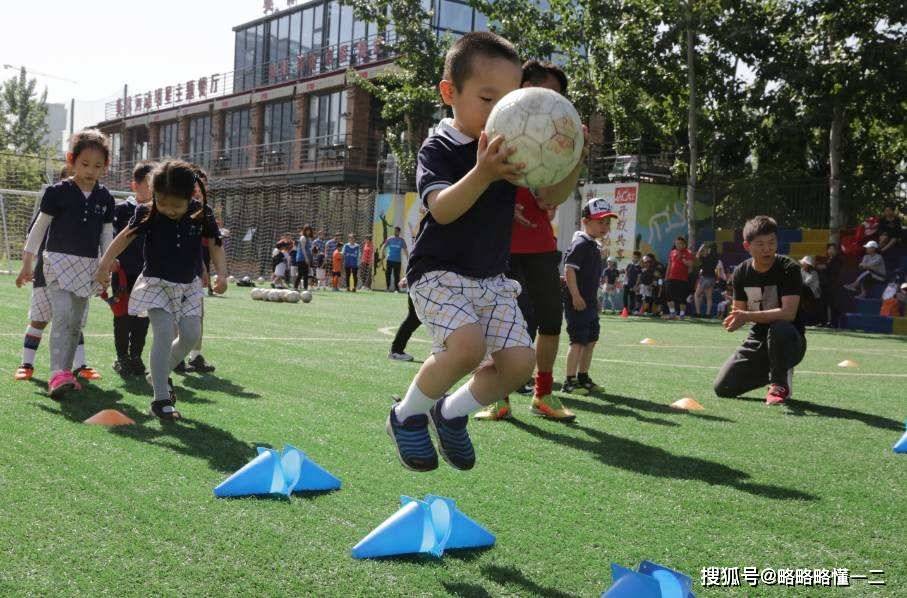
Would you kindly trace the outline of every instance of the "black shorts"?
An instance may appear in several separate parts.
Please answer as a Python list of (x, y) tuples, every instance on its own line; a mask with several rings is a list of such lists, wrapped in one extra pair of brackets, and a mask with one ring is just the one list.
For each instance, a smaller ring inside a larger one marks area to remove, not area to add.
[(559, 270), (561, 255), (558, 251), (533, 254), (510, 254), (510, 270), (507, 276), (519, 282), (522, 288), (518, 302), (524, 318), (530, 326), (536, 326), (538, 333), (548, 335), (560, 335), (563, 322), (563, 308), (561, 298), (561, 286)]
[(665, 291), (667, 300), (683, 304), (686, 304), (689, 294), (689, 283), (685, 280), (673, 280), (669, 279), (665, 281)]
[(576, 311), (570, 305), (566, 305), (564, 311), (566, 317), (569, 340), (570, 344), (579, 344), (584, 345), (599, 341), (600, 331), (599, 315), (596, 306), (589, 307), (582, 311)]

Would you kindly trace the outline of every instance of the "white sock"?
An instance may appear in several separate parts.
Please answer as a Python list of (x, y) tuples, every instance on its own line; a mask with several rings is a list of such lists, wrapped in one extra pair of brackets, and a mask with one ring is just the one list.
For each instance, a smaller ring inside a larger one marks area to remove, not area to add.
[(669, 313), (672, 315), (676, 314), (675, 313), (675, 308), (671, 307), (669, 307)]
[(446, 399), (441, 409), (441, 414), (445, 419), (449, 419), (466, 416), (479, 410), (483, 407), (475, 398), (469, 389), (469, 383), (467, 382)]
[(435, 403), (436, 400), (424, 394), (418, 387), (414, 379), (411, 384), (402, 402), (396, 405), (395, 412), (398, 420), (401, 422), (413, 415), (427, 414)]
[(680, 316), (685, 316), (685, 309), (680, 309), (680, 313), (679, 311)]
[(201, 354), (200, 351), (196, 350), (191, 350), (188, 355), (188, 358), (190, 361), (193, 360)]
[(29, 325), (26, 330), (23, 348), (21, 363), (34, 365), (35, 355), (40, 343), (43, 334), (43, 330), (35, 328)]
[(85, 349), (84, 344), (84, 338), (80, 333), (80, 341), (75, 350), (74, 355), (72, 367), (73, 370), (86, 365)]

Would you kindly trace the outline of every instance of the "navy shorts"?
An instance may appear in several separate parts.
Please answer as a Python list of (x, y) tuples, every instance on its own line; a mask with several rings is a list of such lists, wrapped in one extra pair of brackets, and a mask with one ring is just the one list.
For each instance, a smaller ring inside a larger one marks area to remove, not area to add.
[(565, 316), (567, 324), (567, 331), (570, 343), (583, 345), (599, 341), (600, 330), (599, 315), (597, 310), (594, 305), (582, 311), (576, 311), (569, 305), (565, 307)]

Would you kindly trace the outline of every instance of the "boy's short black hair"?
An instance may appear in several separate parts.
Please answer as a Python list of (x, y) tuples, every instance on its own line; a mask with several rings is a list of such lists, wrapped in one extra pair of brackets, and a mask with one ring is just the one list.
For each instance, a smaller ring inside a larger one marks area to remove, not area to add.
[(528, 82), (534, 85), (538, 85), (544, 82), (548, 76), (554, 77), (558, 82), (561, 88), (561, 93), (566, 95), (568, 88), (568, 80), (563, 70), (555, 64), (548, 62), (541, 62), (535, 59), (531, 59), (522, 64), (522, 75), (521, 86)]
[(141, 161), (134, 167), (132, 175), (133, 175), (133, 181), (138, 184), (143, 182), (155, 167), (156, 163), (152, 161)]
[(743, 238), (745, 242), (750, 243), (757, 237), (766, 235), (777, 234), (778, 228), (777, 222), (773, 218), (764, 215), (760, 215), (749, 220), (745, 225), (743, 231)]
[(687, 243), (687, 242), (686, 238), (682, 235), (680, 235), (674, 240), (677, 241), (681, 241), (685, 243)]
[(827, 243), (826, 248), (833, 247), (837, 249), (839, 249), (839, 247), (837, 243)]
[(443, 79), (451, 81), (458, 91), (462, 90), (464, 84), (472, 73), (472, 65), (475, 57), (500, 58), (511, 61), (517, 66), (521, 66), (521, 61), (513, 44), (504, 38), (494, 33), (485, 31), (468, 33), (456, 41), (447, 52), (444, 64)]
[(640, 256), (642, 255), (640, 251), (634, 251), (632, 255), (635, 256)]

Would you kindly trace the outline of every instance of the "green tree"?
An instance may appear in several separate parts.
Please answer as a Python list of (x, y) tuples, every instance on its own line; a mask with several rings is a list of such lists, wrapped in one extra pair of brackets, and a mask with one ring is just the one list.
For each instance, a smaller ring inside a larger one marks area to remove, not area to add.
[(6, 129), (6, 145), (19, 153), (36, 155), (44, 151), (44, 141), (49, 129), (46, 124), (47, 110), (47, 89), (38, 97), (36, 91), (37, 79), (28, 80), (26, 70), (22, 67), (18, 76), (10, 79), (3, 84), (1, 101), (8, 116), (3, 123)]
[(355, 74), (352, 80), (378, 99), (381, 104), (381, 116), (386, 125), (385, 138), (403, 175), (409, 180), (414, 176), (417, 154), (428, 128), (434, 123), (441, 102), (436, 84), (442, 79), (444, 56), (450, 39), (437, 37), (429, 25), (432, 15), (423, 8), (420, 0), (351, 0), (345, 3), (351, 5), (358, 17), (376, 23), (379, 31), (388, 31), (385, 48), (396, 57), (394, 68), (369, 81)]

